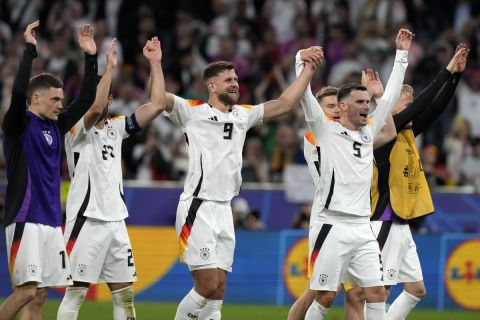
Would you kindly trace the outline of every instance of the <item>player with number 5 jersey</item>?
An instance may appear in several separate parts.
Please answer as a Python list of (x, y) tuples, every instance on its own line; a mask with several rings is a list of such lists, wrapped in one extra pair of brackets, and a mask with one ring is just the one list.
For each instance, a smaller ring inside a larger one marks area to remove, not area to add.
[[(372, 115), (369, 115), (369, 95), (365, 86), (358, 84), (346, 84), (340, 88), (337, 96), (340, 109), (340, 120), (334, 121), (326, 116), (313, 96), (304, 96), (301, 101), (307, 123), (314, 135), (319, 148), (320, 186), (323, 194), (317, 194), (319, 207), (317, 211), (312, 213), (312, 217), (315, 221), (309, 232), (309, 251), (310, 289), (316, 290), (316, 296), (305, 316), (306, 320), (321, 319), (325, 318), (335, 298), (337, 287), (344, 278), (348, 269), (350, 278), (347, 282), (357, 283), (363, 288), (367, 302), (367, 319), (385, 319), (385, 292), (382, 279), (382, 267), (379, 247), (371, 230), (369, 221), (370, 209), (370, 192), (373, 169), (373, 139), (382, 128), (399, 94), (408, 63), (407, 57), (413, 33), (401, 28), (396, 39), (397, 52), (392, 72), (384, 93), (378, 101), (378, 105)], [(306, 64), (301, 58), (299, 51), (296, 58), (296, 71), (298, 76)]]
[(155, 37), (146, 42), (143, 53), (150, 63), (151, 73), (151, 91), (150, 102), (138, 108), (133, 114), (125, 116), (107, 117), (108, 107), (111, 103), (112, 97), (109, 93), (113, 70), (117, 63), (117, 56), (114, 47), (116, 39), (112, 40), (107, 51), (107, 68), (98, 85), (96, 99), (91, 109), (66, 135), (65, 142), (69, 173), (72, 180), (67, 200), (67, 219), (64, 237), (69, 258), (72, 267), (73, 287), (68, 288), (58, 311), (58, 320), (76, 319), (90, 284), (95, 283), (106, 282), (112, 294), (114, 319), (135, 319), (132, 283), (137, 280), (133, 252), (124, 219), (129, 217), (123, 195), (121, 160), (122, 141), (130, 135), (143, 129), (164, 110), (165, 104), (164, 80), (161, 65), (161, 48), (159, 39)]

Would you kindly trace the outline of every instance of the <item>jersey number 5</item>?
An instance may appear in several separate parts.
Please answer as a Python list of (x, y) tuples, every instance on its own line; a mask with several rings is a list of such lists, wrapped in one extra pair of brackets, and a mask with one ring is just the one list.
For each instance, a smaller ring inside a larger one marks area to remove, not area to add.
[(227, 134), (222, 137), (227, 140), (231, 140), (232, 139), (233, 123), (225, 123), (224, 126), (224, 132)]
[(353, 147), (354, 153), (352, 154), (356, 157), (361, 158), (361, 150), (360, 148), (362, 144), (359, 143), (355, 141), (354, 143), (353, 141)]
[(107, 160), (109, 155), (113, 158), (115, 157), (113, 153), (113, 147), (108, 145), (103, 145), (102, 156), (103, 160)]

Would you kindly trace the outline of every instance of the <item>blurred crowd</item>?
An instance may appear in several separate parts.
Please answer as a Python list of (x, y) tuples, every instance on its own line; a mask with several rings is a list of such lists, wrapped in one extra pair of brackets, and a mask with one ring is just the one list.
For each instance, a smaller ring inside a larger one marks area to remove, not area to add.
[[(222, 59), (234, 62), (240, 82), (240, 103), (254, 104), (278, 97), (294, 78), (294, 56), (297, 50), (314, 45), (323, 46), (326, 58), (325, 63), (312, 82), (312, 91), (327, 85), (338, 86), (346, 82), (359, 82), (361, 70), (366, 67), (378, 70), (385, 85), (393, 64), (394, 38), (400, 26), (411, 28), (415, 34), (405, 82), (411, 84), (418, 94), (450, 60), (457, 44), (464, 41), (471, 49), (468, 64), (461, 83), (447, 110), (418, 141), (422, 151), (423, 167), (432, 185), (480, 185), (480, 2), (463, 0), (421, 0), (163, 0), (1, 0), (0, 5), (0, 106), (2, 115), (9, 106), (12, 82), (24, 47), (23, 33), (25, 26), (33, 20), (40, 19), (38, 57), (34, 62), (33, 73), (50, 72), (63, 79), (66, 104), (78, 94), (81, 77), (83, 57), (74, 40), (76, 26), (86, 23), (93, 24), (99, 55), (99, 71), (104, 71), (106, 46), (111, 37), (117, 37), (120, 66), (115, 75), (112, 90), (114, 98), (110, 110), (111, 114), (130, 114), (148, 99), (149, 66), (141, 53), (146, 40), (155, 35), (160, 36), (163, 52), (163, 64), (167, 91), (186, 98), (206, 100), (207, 93), (199, 75), (208, 62)], [(284, 168), (291, 163), (303, 163), (303, 134), (308, 130), (300, 107), (287, 116), (251, 130), (245, 143), (243, 177), (245, 182), (282, 182)], [(160, 115), (149, 128), (125, 141), (123, 153), (124, 175), (125, 179), (156, 180), (182, 180), (189, 166), (183, 132)], [(68, 177), (66, 165), (62, 168), (64, 176)]]

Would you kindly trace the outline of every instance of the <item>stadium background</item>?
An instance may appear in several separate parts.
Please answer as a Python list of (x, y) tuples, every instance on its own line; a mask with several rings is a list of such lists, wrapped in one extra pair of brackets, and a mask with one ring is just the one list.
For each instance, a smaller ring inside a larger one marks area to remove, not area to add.
[[(33, 73), (48, 70), (64, 80), (67, 103), (77, 94), (82, 67), (82, 56), (75, 44), (74, 31), (77, 25), (87, 22), (93, 24), (99, 53), (99, 69), (103, 71), (105, 44), (114, 36), (118, 37), (121, 62), (113, 83), (114, 102), (110, 110), (114, 113), (130, 113), (147, 98), (148, 63), (141, 56), (141, 49), (149, 36), (158, 35), (162, 42), (167, 90), (187, 98), (206, 99), (206, 93), (198, 75), (208, 61), (222, 59), (234, 61), (241, 84), (241, 103), (255, 103), (277, 97), (293, 77), (293, 56), (298, 49), (320, 43), (326, 52), (326, 64), (312, 82), (313, 91), (326, 84), (337, 85), (349, 81), (358, 81), (361, 68), (369, 66), (379, 71), (384, 82), (388, 77), (394, 51), (393, 40), (399, 26), (409, 26), (415, 33), (405, 82), (412, 84), (417, 94), (449, 60), (457, 43), (464, 42), (471, 48), (467, 69), (455, 97), (446, 111), (418, 141), (426, 174), (434, 194), (435, 214), (415, 223), (415, 237), (423, 266), (428, 294), (418, 307), (433, 309), (463, 309), (480, 311), (480, 197), (477, 193), (480, 182), (480, 41), (480, 3), (473, 1), (400, 0), (396, 1), (277, 0), (149, 1), (112, 0), (92, 1), (15, 1), (1, 0), (0, 5), (0, 104), (2, 116), (9, 104), (11, 87), (23, 45), (23, 30), (28, 23), (38, 18), (41, 22), (38, 51)], [(311, 200), (311, 189), (302, 154), (302, 138), (306, 128), (300, 108), (285, 117), (251, 130), (245, 146), (243, 176), (246, 183), (241, 194), (242, 200), (233, 202), (238, 230), (234, 272), (230, 275), (226, 302), (289, 305), (305, 286), (306, 230), (291, 230), (292, 225), (303, 226), (293, 216), (308, 217), (308, 206), (303, 205)], [(187, 161), (182, 133), (160, 116), (149, 129), (125, 141), (123, 150), (124, 176), (127, 180), (125, 194), (131, 217), (128, 221), (140, 281), (136, 285), (138, 301), (178, 301), (192, 286), (186, 267), (177, 262), (177, 245), (173, 227), (176, 204), (185, 172)], [(0, 240), (0, 296), (9, 295), (10, 287), (4, 242)], [(90, 291), (88, 298), (101, 301), (110, 298), (106, 288), (101, 286)], [(0, 176), (5, 179), (4, 161), (0, 157)], [(67, 181), (68, 176), (65, 163), (61, 169)], [(61, 297), (61, 293), (52, 293), (50, 297)]]

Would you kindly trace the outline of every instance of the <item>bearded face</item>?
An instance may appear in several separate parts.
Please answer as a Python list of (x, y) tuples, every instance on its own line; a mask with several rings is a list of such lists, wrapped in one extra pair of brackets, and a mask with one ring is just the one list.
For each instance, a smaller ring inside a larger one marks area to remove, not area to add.
[(234, 70), (232, 69), (230, 70), (226, 70), (220, 73), (212, 79), (211, 85), (214, 90), (213, 92), (217, 95), (219, 101), (226, 105), (230, 106), (236, 104), (239, 98), (239, 91), (238, 78)]
[(230, 89), (226, 91), (221, 93), (218, 93), (218, 97), (219, 101), (226, 105), (230, 105), (229, 106), (233, 105), (237, 102), (239, 97), (238, 90), (236, 89)]

